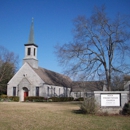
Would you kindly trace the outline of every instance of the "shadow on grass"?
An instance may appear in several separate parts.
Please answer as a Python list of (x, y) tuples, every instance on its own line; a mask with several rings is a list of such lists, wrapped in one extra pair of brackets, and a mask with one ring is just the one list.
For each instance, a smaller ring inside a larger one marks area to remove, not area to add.
[(78, 110), (72, 110), (72, 113), (77, 114), (86, 114), (80, 109)]

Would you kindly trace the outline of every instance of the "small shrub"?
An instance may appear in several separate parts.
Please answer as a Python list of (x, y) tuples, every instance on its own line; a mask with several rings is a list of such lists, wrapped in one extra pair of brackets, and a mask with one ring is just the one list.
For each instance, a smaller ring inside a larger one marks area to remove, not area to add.
[(7, 95), (0, 95), (0, 101), (2, 102), (6, 100), (7, 99)]
[(81, 109), (84, 114), (92, 114), (96, 113), (96, 106), (94, 97), (88, 97), (90, 98), (85, 98), (85, 99), (81, 105), (80, 109)]
[(53, 102), (62, 102), (69, 101), (73, 101), (75, 99), (72, 97), (51, 97), (50, 100), (51, 98)]
[(74, 101), (74, 98), (72, 97), (68, 97), (69, 102), (70, 101)]
[(84, 98), (82, 97), (75, 99), (75, 101), (84, 101)]
[(6, 95), (0, 95), (0, 98), (3, 99), (7, 99), (9, 97)]
[(123, 108), (122, 113), (122, 114), (126, 115), (130, 115), (130, 101), (127, 103), (126, 102)]
[(8, 102), (13, 101), (18, 102), (19, 101), (19, 97), (17, 96), (13, 96), (1, 95), (0, 97), (0, 101), (4, 101)]
[(46, 100), (44, 97), (31, 96), (27, 97), (25, 97), (25, 101), (27, 102), (31, 101), (29, 102), (42, 102)]
[(19, 101), (19, 97), (17, 96), (10, 96), (8, 97), (9, 101), (13, 101), (18, 102)]
[(60, 102), (59, 97), (52, 97), (50, 98), (52, 102), (59, 102), (59, 100)]
[(60, 97), (60, 101), (63, 102), (67, 101), (67, 98), (65, 97)]
[(52, 102), (52, 99), (50, 98), (46, 101), (51, 102)]

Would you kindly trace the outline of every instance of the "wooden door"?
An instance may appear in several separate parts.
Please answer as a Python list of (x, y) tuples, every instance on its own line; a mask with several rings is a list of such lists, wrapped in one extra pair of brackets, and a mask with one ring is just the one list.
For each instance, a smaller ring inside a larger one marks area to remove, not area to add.
[(28, 95), (28, 92), (24, 92), (24, 99), (25, 101), (25, 97), (29, 96)]

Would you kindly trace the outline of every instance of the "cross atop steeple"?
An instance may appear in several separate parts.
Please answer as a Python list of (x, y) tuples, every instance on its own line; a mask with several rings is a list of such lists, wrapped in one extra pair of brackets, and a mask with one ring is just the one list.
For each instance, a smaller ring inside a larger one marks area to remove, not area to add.
[(30, 29), (29, 39), (28, 43), (31, 44), (29, 43), (33, 44), (32, 43), (34, 44), (34, 18), (32, 16), (32, 21)]
[(34, 19), (32, 16), (32, 23)]

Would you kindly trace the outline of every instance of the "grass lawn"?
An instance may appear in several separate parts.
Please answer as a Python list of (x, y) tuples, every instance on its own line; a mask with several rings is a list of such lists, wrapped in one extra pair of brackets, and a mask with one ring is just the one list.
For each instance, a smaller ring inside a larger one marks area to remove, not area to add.
[(76, 114), (76, 112), (79, 108), (79, 104), (73, 103), (30, 103), (10, 102), (0, 102), (0, 130), (130, 130), (130, 116), (102, 116), (90, 115)]

